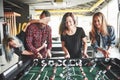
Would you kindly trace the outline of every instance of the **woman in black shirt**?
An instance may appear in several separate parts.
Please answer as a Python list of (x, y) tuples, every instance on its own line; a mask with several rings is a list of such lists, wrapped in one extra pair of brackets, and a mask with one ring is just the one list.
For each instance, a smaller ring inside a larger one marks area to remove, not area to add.
[[(86, 36), (84, 30), (80, 27), (76, 27), (75, 23), (76, 24), (74, 17), (74, 15), (70, 12), (69, 12), (65, 14), (64, 15), (61, 22), (59, 32), (61, 36), (62, 48), (65, 53), (65, 58), (80, 58), (84, 57), (88, 58), (87, 51), (87, 43)], [(82, 52), (82, 47), (83, 49), (83, 55)]]

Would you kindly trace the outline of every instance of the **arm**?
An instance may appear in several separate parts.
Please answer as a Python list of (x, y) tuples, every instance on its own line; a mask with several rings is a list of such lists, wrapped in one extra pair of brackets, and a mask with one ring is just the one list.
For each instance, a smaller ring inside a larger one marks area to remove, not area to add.
[(42, 23), (47, 25), (48, 24), (47, 19), (48, 21), (49, 17), (44, 17), (46, 18), (38, 19), (40, 20), (34, 19), (28, 22), (29, 23), (25, 26), (29, 26), (30, 24), (37, 23)]
[(52, 43), (52, 31), (50, 27), (49, 28), (47, 41), (47, 55), (49, 58), (53, 55), (51, 55)]
[[(23, 50), (22, 53), (24, 55), (33, 55), (33, 53), (32, 52), (27, 50)], [(46, 43), (44, 43), (41, 47), (36, 49), (38, 52), (45, 47), (46, 47)], [(38, 54), (37, 58), (38, 56), (38, 58), (42, 57), (42, 56)]]
[(29, 50), (33, 52), (36, 56), (38, 56), (38, 52), (36, 48), (34, 47), (32, 43), (33, 41), (33, 36), (34, 32), (33, 34), (34, 30), (35, 29), (32, 29), (36, 27), (33, 25), (32, 26), (28, 26), (28, 29), (26, 31), (26, 44)]
[(60, 42), (62, 43), (62, 48), (65, 54), (65, 58), (70, 58), (69, 52), (68, 51), (66, 47), (65, 46), (65, 42), (64, 41)]
[(87, 40), (85, 36), (83, 39), (82, 37), (83, 45), (83, 56), (87, 58), (88, 58), (87, 49)]
[(109, 52), (106, 50), (98, 46), (97, 40), (96, 42), (95, 39), (93, 43), (92, 41), (91, 47), (92, 46), (95, 52), (99, 51), (103, 54), (105, 58), (108, 58), (109, 56)]
[(87, 40), (85, 32), (82, 27), (81, 30), (82, 35), (81, 38), (82, 36), (83, 48), (83, 57), (88, 58), (87, 51)]
[(108, 41), (108, 46), (107, 50), (109, 51), (115, 44), (115, 36), (116, 38), (114, 28), (112, 26), (108, 26), (108, 34), (109, 32)]
[[(102, 53), (104, 56), (104, 57), (108, 58), (106, 57), (109, 57), (109, 55), (108, 51), (98, 46), (98, 41), (97, 43), (96, 39), (93, 38), (93, 35), (97, 35), (95, 34), (92, 35), (91, 32), (89, 33), (91, 44), (91, 45), (93, 48), (95, 52), (99, 52), (98, 51)], [(97, 36), (94, 37), (97, 38)]]
[(108, 50), (98, 47), (97, 50), (103, 53), (103, 54), (105, 58), (109, 58), (109, 54)]
[(44, 43), (43, 44), (41, 47), (37, 48), (37, 51), (39, 51), (44, 48), (48, 46), (46, 45), (48, 44)]
[(109, 32), (108, 38), (108, 42), (107, 46), (108, 46), (106, 50), (102, 49), (104, 50), (101, 50), (103, 53), (105, 57), (109, 57), (109, 56), (111, 49), (115, 44), (115, 36), (116, 38), (114, 28), (111, 26), (106, 27), (108, 28), (108, 34)]

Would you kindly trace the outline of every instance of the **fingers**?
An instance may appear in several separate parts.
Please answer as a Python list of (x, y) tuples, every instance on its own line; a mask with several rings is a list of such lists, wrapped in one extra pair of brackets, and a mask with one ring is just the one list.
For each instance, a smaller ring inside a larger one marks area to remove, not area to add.
[(39, 52), (37, 58), (40, 59), (42, 59), (43, 58), (41, 54)]
[(86, 53), (85, 58), (89, 58), (89, 57)]
[(109, 58), (109, 52), (106, 50), (102, 50), (102, 52), (105, 58)]
[(71, 55), (67, 54), (66, 53), (65, 58), (70, 58), (70, 56)]
[(48, 53), (47, 57), (50, 58), (52, 57), (51, 53)]
[(47, 47), (47, 44), (45, 43), (42, 45), (45, 47)]
[(50, 55), (46, 57), (50, 58), (53, 56)]

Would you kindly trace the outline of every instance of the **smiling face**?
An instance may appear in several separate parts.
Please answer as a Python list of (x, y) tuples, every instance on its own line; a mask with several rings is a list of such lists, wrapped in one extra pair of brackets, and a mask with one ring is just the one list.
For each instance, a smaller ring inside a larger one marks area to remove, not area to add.
[(95, 16), (93, 20), (94, 22), (94, 26), (98, 29), (100, 29), (102, 25), (102, 18), (98, 16)]
[(72, 17), (71, 16), (67, 16), (69, 17), (66, 17), (66, 21), (65, 24), (67, 28), (68, 28), (74, 25), (74, 22)]
[(94, 22), (94, 26), (98, 29), (100, 29), (102, 25), (102, 18), (97, 16), (95, 16), (93, 20)]

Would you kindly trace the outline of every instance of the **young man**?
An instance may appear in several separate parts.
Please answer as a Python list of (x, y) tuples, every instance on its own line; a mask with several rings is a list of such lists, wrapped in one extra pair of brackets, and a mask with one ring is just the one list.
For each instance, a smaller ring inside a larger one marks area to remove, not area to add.
[[(40, 59), (49, 57), (50, 59), (51, 55), (52, 42), (52, 38), (51, 35), (52, 37), (51, 33), (52, 35), (51, 28), (48, 24), (48, 23), (50, 20), (50, 13), (46, 10), (45, 10), (41, 13), (40, 18), (41, 19), (45, 18), (44, 22), (40, 23), (42, 22), (37, 21), (32, 23), (28, 25), (28, 27), (26, 31), (26, 43), (28, 50), (32, 51), (34, 54), (33, 58), (34, 56), (34, 58), (38, 58)], [(39, 50), (38, 48), (40, 47), (44, 44), (46, 43), (47, 45), (47, 47), (42, 48), (44, 49)]]

